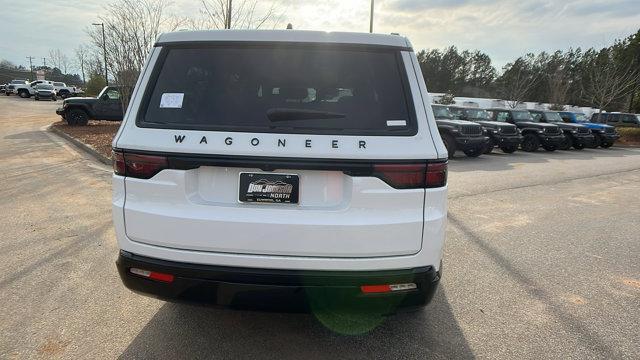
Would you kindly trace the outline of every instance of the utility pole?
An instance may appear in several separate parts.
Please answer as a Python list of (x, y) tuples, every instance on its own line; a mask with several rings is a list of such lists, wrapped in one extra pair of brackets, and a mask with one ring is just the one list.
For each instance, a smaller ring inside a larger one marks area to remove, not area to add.
[(371, 0), (370, 18), (370, 33), (373, 33), (373, 28), (374, 10), (374, 0)]
[(232, 15), (231, 17), (232, 11), (232, 0), (228, 0), (227, 18), (226, 20), (227, 24), (226, 25), (226, 29), (231, 29), (231, 23)]
[(31, 79), (29, 80), (33, 81), (34, 77), (33, 76), (33, 67), (32, 60), (36, 58), (30, 56), (25, 57), (29, 60), (30, 66), (30, 71)]
[(46, 58), (43, 57), (42, 60), (43, 58), (43, 67), (47, 68), (46, 67)]
[(107, 61), (107, 54), (106, 49), (105, 34), (104, 23), (92, 23), (92, 25), (97, 26), (101, 26), (102, 28), (102, 43), (103, 47), (104, 63), (104, 68), (105, 84), (108, 85)]

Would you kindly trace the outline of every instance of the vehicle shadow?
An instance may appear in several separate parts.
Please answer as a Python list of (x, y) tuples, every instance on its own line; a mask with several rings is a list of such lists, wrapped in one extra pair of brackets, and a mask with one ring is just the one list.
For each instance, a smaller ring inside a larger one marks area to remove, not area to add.
[(496, 150), (490, 154), (484, 154), (477, 158), (466, 157), (464, 154), (456, 153), (455, 159), (450, 159), (450, 170), (458, 172), (473, 171), (481, 170), (486, 171), (498, 171), (509, 170), (515, 168), (515, 164), (522, 164), (547, 163), (551, 160), (590, 160), (600, 158), (615, 158), (640, 154), (636, 149), (619, 147), (614, 147), (607, 149), (603, 149), (599, 148), (595, 149), (571, 150), (560, 150), (549, 152), (542, 149), (536, 152), (530, 153), (519, 150), (511, 154), (504, 153), (499, 150)]
[(442, 286), (430, 305), (424, 310), (388, 317), (364, 335), (342, 335), (340, 329), (341, 325), (349, 326), (349, 319), (342, 318), (330, 325), (312, 314), (286, 314), (228, 310), (198, 306), (168, 303), (163, 305), (122, 354), (120, 358), (234, 358), (307, 359), (325, 358), (329, 359), (386, 358), (452, 358), (461, 359), (474, 357), (461, 329), (455, 319)]

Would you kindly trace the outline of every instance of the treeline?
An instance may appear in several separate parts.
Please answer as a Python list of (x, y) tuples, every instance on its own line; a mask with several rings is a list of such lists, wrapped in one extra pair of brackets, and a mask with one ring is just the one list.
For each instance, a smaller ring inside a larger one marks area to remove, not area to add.
[(600, 49), (589, 48), (585, 50), (578, 48), (566, 51), (542, 52), (537, 54), (529, 53), (507, 64), (498, 72), (487, 54), (480, 51), (460, 51), (454, 46), (441, 50), (436, 49), (420, 51), (417, 55), (425, 80), (431, 92), (449, 93), (458, 96), (497, 98), (512, 101), (514, 106), (519, 102), (526, 101), (555, 104), (558, 109), (567, 104), (582, 106), (591, 106), (609, 111), (628, 111), (640, 113), (640, 30), (635, 34), (616, 42), (611, 46)]
[(13, 80), (35, 80), (35, 72), (41, 70), (45, 72), (45, 78), (49, 80), (68, 83), (66, 84), (79, 86), (83, 84), (81, 77), (77, 74), (63, 74), (61, 70), (57, 68), (46, 67), (42, 66), (34, 67), (34, 72), (32, 73), (31, 71), (20, 66), (16, 66), (6, 61), (0, 61), (6, 65), (4, 66), (0, 66), (0, 84), (5, 84)]

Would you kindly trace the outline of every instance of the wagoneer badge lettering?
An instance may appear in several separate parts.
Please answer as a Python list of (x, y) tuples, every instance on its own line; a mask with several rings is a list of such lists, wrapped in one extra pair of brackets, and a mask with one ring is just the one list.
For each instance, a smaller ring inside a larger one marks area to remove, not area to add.
[[(186, 135), (181, 135), (175, 134), (174, 137), (175, 143), (179, 144), (183, 144), (187, 137)], [(276, 147), (286, 147), (287, 139), (279, 138), (277, 140)], [(340, 144), (339, 140), (334, 139), (330, 141), (329, 146), (334, 149), (338, 149)], [(357, 149), (366, 149), (366, 141), (362, 140), (357, 140)], [(259, 145), (261, 141), (260, 139), (255, 137), (250, 140), (250, 144), (255, 147)], [(224, 140), (225, 145), (229, 146), (233, 144), (233, 137), (226, 137)], [(304, 147), (308, 148), (312, 147), (312, 139), (304, 139)], [(202, 136), (200, 139), (199, 144), (208, 144), (208, 140), (206, 136)]]

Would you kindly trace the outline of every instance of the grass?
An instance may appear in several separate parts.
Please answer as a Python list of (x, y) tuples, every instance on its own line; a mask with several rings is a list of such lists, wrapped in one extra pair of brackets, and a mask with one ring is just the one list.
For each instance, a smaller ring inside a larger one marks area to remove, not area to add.
[(636, 146), (640, 146), (640, 128), (622, 127), (618, 127), (617, 130), (621, 137), (618, 141), (622, 144), (627, 145)]

